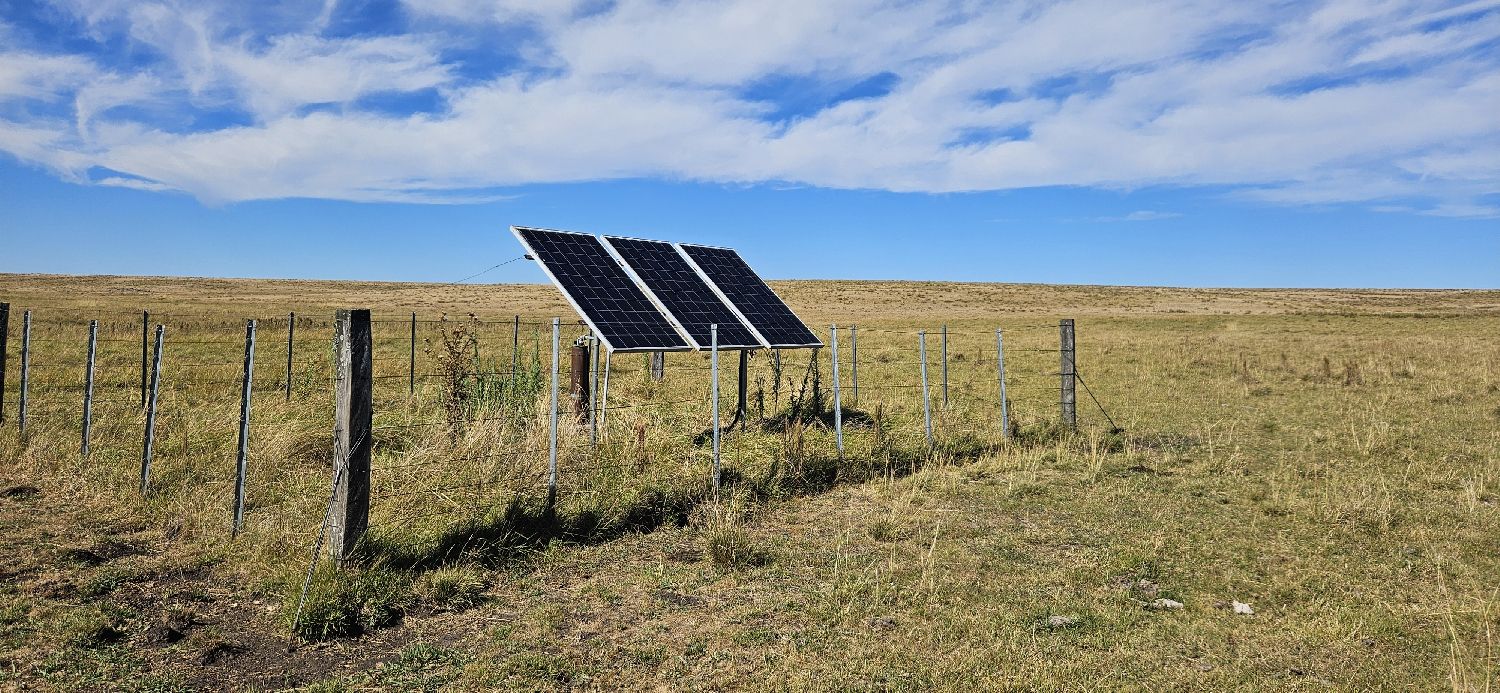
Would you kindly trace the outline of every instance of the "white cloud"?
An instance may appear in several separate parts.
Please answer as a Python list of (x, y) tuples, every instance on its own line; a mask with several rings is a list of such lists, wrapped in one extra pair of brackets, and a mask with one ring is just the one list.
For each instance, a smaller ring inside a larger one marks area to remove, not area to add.
[[(124, 173), (108, 184), (181, 190), (214, 202), (297, 196), (366, 200), (457, 202), (493, 199), (495, 187), (637, 176), (934, 192), (1063, 185), (1129, 188), (1150, 185), (1229, 186), (1241, 197), (1279, 204), (1362, 203), (1451, 216), (1485, 217), (1500, 180), (1500, 56), (1474, 49), (1500, 39), (1500, 1), (1330, 0), (1321, 3), (1074, 0), (1006, 3), (780, 0), (566, 2), (407, 0), (411, 22), (405, 35), (325, 36), (335, 13), (331, 2), (255, 15), (245, 5), (81, 0), (73, 9), (95, 39), (124, 41), (157, 59), (114, 65), (94, 56), (0, 50), (0, 150), (79, 179), (95, 166)], [(797, 109), (773, 119), (778, 84), (849, 85), (889, 72), (890, 92)], [(365, 96), (437, 90), (437, 111), (399, 112), (362, 108)], [(71, 119), (32, 105), (71, 103)], [(1141, 210), (1119, 221), (1161, 219), (1170, 213)], [(491, 48), (493, 65), (472, 54), (475, 46)]]
[(1138, 222), (1155, 221), (1179, 218), (1184, 215), (1178, 213), (1153, 210), (1137, 210), (1122, 216), (1112, 216), (1100, 217), (1096, 219), (1097, 221), (1108, 222)]

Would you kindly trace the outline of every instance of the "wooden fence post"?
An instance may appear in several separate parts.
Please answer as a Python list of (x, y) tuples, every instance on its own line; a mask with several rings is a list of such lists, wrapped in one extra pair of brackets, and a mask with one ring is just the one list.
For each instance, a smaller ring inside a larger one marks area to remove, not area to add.
[(580, 423), (585, 422), (590, 413), (589, 390), (589, 356), (590, 350), (586, 343), (575, 343), (570, 350), (570, 405), (576, 420)]
[(1060, 332), (1060, 402), (1062, 423), (1071, 430), (1076, 430), (1076, 375), (1074, 319), (1062, 319), (1059, 324)]
[(4, 404), (7, 364), (10, 303), (0, 303), (0, 425), (5, 422), (5, 411)]
[(154, 439), (163, 353), (164, 325), (159, 324), (156, 328), (148, 395), (146, 409), (146, 428), (143, 442), (140, 491), (144, 495), (149, 488), (150, 470), (153, 459)]
[(81, 449), (81, 456), (86, 459), (90, 454), (90, 438), (92, 418), (92, 408), (95, 377), (95, 366), (97, 347), (98, 320), (91, 320), (89, 327), (82, 420)]
[(373, 407), (372, 398), (372, 340), (370, 310), (337, 310), (335, 321), (335, 417), (334, 472), (338, 481), (335, 492), (330, 551), (336, 563), (342, 567), (353, 555), (355, 548), (367, 529), (369, 519)]
[(653, 381), (660, 382), (664, 380), (665, 372), (665, 352), (651, 352), (649, 356), (649, 364), (650, 376)]
[(242, 396), (236, 462), (236, 475), (232, 530), (232, 539), (242, 530), (246, 492), (248, 443), (253, 383), (254, 356), (257, 324), (255, 319), (247, 320), (246, 342), (242, 380)]

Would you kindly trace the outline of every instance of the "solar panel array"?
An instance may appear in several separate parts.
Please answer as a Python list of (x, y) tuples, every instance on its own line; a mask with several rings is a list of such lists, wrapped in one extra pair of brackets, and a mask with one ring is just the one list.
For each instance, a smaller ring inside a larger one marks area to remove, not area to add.
[(563, 292), (593, 330), (614, 351), (683, 351), (693, 348), (606, 250), (595, 236), (584, 234), (530, 228), (512, 227), (513, 232)]
[(822, 343), (733, 249), (684, 244), (677, 244), (678, 248), (717, 288), (724, 297), (748, 322), (751, 326), (772, 348), (819, 347)]
[(513, 226), (512, 232), (611, 351), (675, 351), (710, 348), (712, 325), (718, 325), (719, 349), (822, 347), (822, 343), (734, 250), (618, 237), (599, 238), (586, 234)]
[(677, 321), (699, 348), (708, 348), (711, 341), (711, 325), (718, 324), (718, 345), (720, 349), (758, 349), (765, 346), (671, 244), (658, 241), (605, 236), (604, 241), (637, 277), (642, 285)]

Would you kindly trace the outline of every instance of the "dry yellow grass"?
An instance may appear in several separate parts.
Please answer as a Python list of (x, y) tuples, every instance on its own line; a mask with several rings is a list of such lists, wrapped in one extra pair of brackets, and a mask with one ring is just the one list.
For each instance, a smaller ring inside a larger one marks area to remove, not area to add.
[[(441, 426), (437, 383), (406, 401), (404, 323), (378, 324), (377, 492), (425, 491), (376, 499), (371, 564), (347, 577), (320, 574), (313, 597), (324, 618), (352, 612), (375, 628), (287, 654), (285, 616), (326, 498), (328, 418), (321, 324), (306, 327), (308, 374), (291, 403), (279, 401), (277, 324), (266, 324), (252, 451), (251, 509), (246, 534), (231, 542), (227, 530), (237, 388), (241, 318), (297, 313), (326, 321), (334, 307), (369, 306), (388, 319), (418, 312), (569, 318), (553, 288), (0, 276), (0, 301), (90, 310), (39, 309), (37, 353), (39, 389), (78, 381), (82, 318), (120, 321), (104, 351), (113, 398), (135, 397), (140, 307), (169, 314), (168, 397), (153, 496), (134, 493), (141, 418), (130, 404), (100, 411), (93, 460), (79, 461), (73, 391), (38, 394), (32, 440), (23, 446), (10, 419), (0, 434), (0, 488), (35, 487), (0, 500), (0, 550), (17, 557), (0, 586), (0, 680), (9, 685), (66, 688), (257, 686), (527, 688), (1255, 688), (1488, 688), (1494, 675), (1500, 481), (1500, 356), (1489, 338), (1500, 325), (1500, 292), (1213, 290), (866, 282), (782, 282), (776, 286), (810, 323), (860, 323), (861, 409), (885, 429), (850, 428), (847, 460), (835, 460), (828, 430), (736, 432), (726, 440), (726, 467), (737, 491), (735, 511), (701, 506), (707, 454), (690, 439), (705, 427), (706, 379), (699, 356), (672, 356), (667, 384), (650, 383), (637, 356), (617, 359), (611, 403), (656, 405), (610, 411), (608, 444), (596, 455), (583, 428), (566, 430), (561, 535), (539, 543), (534, 504), (509, 507), (514, 496), (535, 499), (546, 431), (528, 424), (541, 410), (472, 427), (456, 441)], [(915, 329), (951, 327), (953, 404), (939, 416), (940, 455), (925, 456), (914, 374)], [(1054, 435), (1056, 317), (1079, 319), (1079, 369), (1126, 433), (1114, 436), (1082, 391), (1080, 434)], [(994, 425), (992, 331), (1006, 326), (1015, 413), (1027, 437), (1002, 445)], [(756, 358), (752, 375), (771, 416), (784, 409), (797, 383), (771, 391), (769, 359)], [(482, 356), (509, 366), (509, 325), (481, 328)], [(787, 354), (783, 379), (801, 380), (804, 354)], [(1183, 603), (1179, 611), (1143, 607), (1163, 598)], [(1250, 603), (1254, 615), (1235, 615), (1232, 601)]]

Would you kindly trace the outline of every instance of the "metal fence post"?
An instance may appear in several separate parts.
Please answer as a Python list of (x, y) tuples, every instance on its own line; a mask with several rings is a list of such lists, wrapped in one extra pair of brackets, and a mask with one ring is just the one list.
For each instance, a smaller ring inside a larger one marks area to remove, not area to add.
[(140, 382), (141, 408), (147, 407), (148, 389), (149, 349), (149, 311), (142, 311)]
[(518, 376), (519, 360), (519, 344), (520, 316), (516, 314), (514, 318), (513, 334), (512, 365), (509, 378), (513, 381)]
[(257, 324), (255, 319), (247, 320), (246, 341), (242, 381), (242, 396), (236, 462), (236, 475), (232, 530), (232, 539), (242, 530), (246, 491), (248, 443), (252, 398), (254, 357)]
[(1002, 330), (996, 328), (997, 359), (1002, 439), (1006, 440), (1010, 439), (1010, 432), (1008, 412), (1008, 403), (1006, 393), (1006, 384), (1004, 358), (1004, 351)]
[(335, 489), (330, 551), (337, 564), (342, 567), (353, 555), (354, 549), (368, 528), (370, 499), (373, 400), (372, 395), (372, 346), (371, 315), (368, 309), (337, 311), (335, 321), (335, 407), (334, 476), (339, 481)]
[(603, 341), (595, 337), (590, 337), (590, 343), (591, 377), (589, 385), (588, 400), (589, 409), (590, 439), (591, 445), (598, 446), (598, 389), (600, 381), (599, 369), (601, 364), (600, 349)]
[(9, 325), (10, 303), (0, 303), (0, 425), (5, 422), (5, 410), (4, 405), (8, 350)]
[(29, 309), (23, 312), (23, 326), (21, 360), (20, 385), (18, 396), (18, 421), (19, 433), (24, 437), (27, 420), (30, 354), (32, 313)]
[(87, 458), (90, 454), (90, 446), (93, 394), (95, 378), (95, 365), (97, 349), (98, 320), (91, 320), (89, 326), (82, 422), (81, 456)]
[(140, 490), (144, 496), (149, 487), (150, 472), (153, 459), (154, 438), (156, 422), (163, 351), (164, 325), (158, 324), (156, 328), (146, 410), (146, 425), (143, 445)]
[(558, 460), (559, 376), (560, 348), (560, 318), (554, 318), (552, 324), (552, 343), (549, 442), (549, 465), (547, 509), (549, 514), (554, 511), (557, 494)]
[(711, 325), (712, 420), (713, 434), (713, 456), (712, 487), (716, 499), (718, 497), (721, 478), (720, 445), (719, 378), (718, 324)]
[(416, 312), (412, 312), (410, 320), (410, 340), (409, 363), (409, 396), (414, 396), (415, 388), (415, 360), (417, 328), (417, 317)]
[(1073, 319), (1062, 319), (1059, 324), (1060, 332), (1060, 403), (1062, 422), (1071, 430), (1076, 430), (1076, 394), (1075, 335)]
[(296, 320), (295, 312), (290, 312), (288, 318), (287, 356), (286, 361), (285, 396), (286, 401), (290, 401), (292, 393), (294, 342), (295, 319)]
[(831, 352), (834, 405), (834, 416), (837, 454), (841, 461), (844, 456), (844, 441), (842, 427), (842, 421), (841, 388), (839, 370), (838, 328), (836, 324), (831, 326)]
[(606, 417), (608, 409), (607, 400), (610, 379), (610, 375), (612, 351), (605, 349), (603, 359), (603, 374), (598, 412), (599, 420), (600, 441), (607, 439)]
[(857, 339), (857, 324), (850, 326), (852, 381), (852, 400), (857, 407), (859, 402), (859, 379)]
[(943, 408), (946, 410), (949, 405), (948, 355), (948, 327), (946, 324), (942, 326), (941, 335), (941, 368)]
[(929, 448), (933, 445), (933, 434), (931, 408), (931, 401), (928, 374), (928, 367), (926, 351), (925, 331), (919, 331), (919, 354), (921, 374), (924, 412), (924, 420), (926, 437)]

